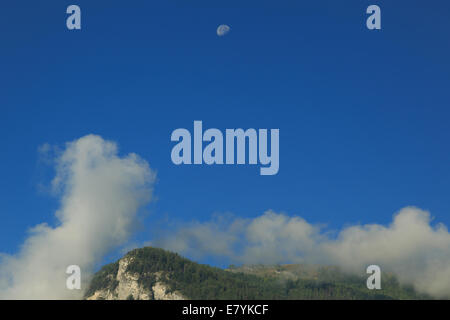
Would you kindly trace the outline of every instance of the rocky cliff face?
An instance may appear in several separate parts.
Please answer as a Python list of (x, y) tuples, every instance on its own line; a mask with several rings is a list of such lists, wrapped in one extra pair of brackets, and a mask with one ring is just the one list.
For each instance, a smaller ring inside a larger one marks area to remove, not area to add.
[(131, 273), (127, 271), (127, 267), (131, 263), (133, 258), (126, 255), (124, 258), (120, 259), (117, 274), (115, 275), (116, 285), (114, 289), (108, 288), (97, 290), (91, 295), (85, 298), (89, 300), (124, 300), (128, 299), (141, 300), (184, 300), (187, 298), (177, 291), (173, 292), (169, 292), (167, 285), (161, 280), (162, 276), (161, 272), (152, 273), (156, 280), (151, 289), (145, 287), (139, 282), (140, 278), (139, 274), (135, 273)]

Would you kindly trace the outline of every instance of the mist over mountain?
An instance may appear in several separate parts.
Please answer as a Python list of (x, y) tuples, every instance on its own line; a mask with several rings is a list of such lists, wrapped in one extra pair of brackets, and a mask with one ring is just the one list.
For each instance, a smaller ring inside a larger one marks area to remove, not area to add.
[(400, 285), (395, 276), (390, 274), (382, 274), (382, 290), (368, 290), (366, 286), (367, 275), (356, 275), (343, 272), (338, 267), (328, 266), (295, 264), (285, 265), (255, 265), (231, 266), (227, 269), (222, 269), (194, 262), (174, 253), (157, 248), (147, 247), (139, 249), (134, 249), (116, 262), (106, 265), (94, 275), (85, 294), (85, 299), (94, 300), (120, 300), (129, 299), (138, 300), (229, 299), (362, 299), (429, 299), (429, 296), (417, 293), (412, 287)]

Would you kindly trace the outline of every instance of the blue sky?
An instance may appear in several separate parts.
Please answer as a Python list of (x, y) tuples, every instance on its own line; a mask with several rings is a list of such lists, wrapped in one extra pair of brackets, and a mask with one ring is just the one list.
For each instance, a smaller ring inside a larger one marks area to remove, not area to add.
[[(118, 143), (122, 153), (135, 152), (147, 160), (159, 176), (154, 190), (158, 201), (151, 204), (139, 240), (151, 239), (150, 228), (160, 220), (174, 221), (209, 220), (213, 212), (231, 212), (240, 217), (255, 217), (268, 209), (299, 215), (313, 223), (325, 223), (333, 230), (349, 223), (389, 223), (394, 212), (405, 206), (414, 205), (430, 211), (436, 220), (450, 226), (449, 86), (450, 82), (449, 3), (435, 0), (432, 5), (422, 1), (355, 1), (270, 1), (248, 2), (182, 1), (18, 1), (3, 3), (0, 15), (0, 142), (2, 146), (0, 195), (0, 252), (15, 253), (25, 237), (28, 228), (42, 222), (55, 223), (54, 212), (58, 207), (58, 200), (38, 188), (40, 184), (49, 184), (52, 170), (39, 160), (38, 147), (44, 143), (59, 146), (92, 132)], [(202, 120), (205, 128), (280, 128), (280, 172), (275, 176), (259, 176), (259, 166), (174, 166), (170, 158), (170, 133), (177, 128), (192, 128), (194, 120)], [(365, 25), (365, 8), (374, 2), (382, 8), (382, 31), (368, 31)], [(82, 31), (68, 31), (65, 25), (65, 8), (77, 3), (82, 9)], [(215, 32), (219, 24), (231, 25), (231, 33), (218, 38)]]

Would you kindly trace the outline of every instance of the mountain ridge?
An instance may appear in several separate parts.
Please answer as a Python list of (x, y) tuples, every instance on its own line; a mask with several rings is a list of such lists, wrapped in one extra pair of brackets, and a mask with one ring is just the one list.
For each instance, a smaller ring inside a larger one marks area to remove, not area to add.
[(227, 269), (222, 269), (194, 262), (175, 253), (152, 247), (145, 247), (130, 251), (124, 257), (113, 263), (106, 265), (94, 275), (85, 294), (85, 299), (94, 300), (104, 299), (113, 300), (135, 299), (140, 300), (214, 300), (218, 299), (245, 300), (265, 299), (269, 300), (288, 299), (424, 299), (430, 299), (430, 297), (415, 292), (413, 288), (400, 285), (394, 275), (383, 274), (382, 290), (367, 290), (366, 285), (366, 277), (344, 273), (336, 267), (330, 266), (296, 265), (295, 264), (270, 266), (261, 265), (251, 266), (246, 265), (238, 267), (231, 266)]

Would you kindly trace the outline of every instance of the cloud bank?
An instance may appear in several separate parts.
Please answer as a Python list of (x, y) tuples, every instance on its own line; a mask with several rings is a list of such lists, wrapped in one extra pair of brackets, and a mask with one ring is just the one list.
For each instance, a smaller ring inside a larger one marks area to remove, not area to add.
[(362, 274), (367, 266), (373, 264), (379, 265), (383, 271), (395, 273), (401, 283), (413, 285), (418, 291), (440, 298), (450, 298), (450, 235), (446, 227), (441, 224), (432, 225), (429, 212), (408, 206), (395, 214), (390, 225), (386, 226), (375, 224), (350, 226), (342, 229), (336, 236), (332, 236), (317, 225), (310, 224), (300, 217), (293, 217), (269, 211), (254, 219), (229, 219), (219, 217), (212, 221), (204, 223), (195, 222), (180, 228), (168, 236), (156, 240), (152, 244), (197, 258), (204, 256), (226, 258), (232, 263), (255, 264), (301, 263), (314, 263), (340, 266), (344, 271)]
[[(344, 228), (336, 234), (329, 233), (319, 225), (312, 224), (299, 217), (269, 211), (253, 219), (232, 218), (218, 215), (210, 222), (195, 222), (167, 232), (150, 245), (166, 248), (197, 259), (207, 256), (216, 257), (234, 263), (256, 264), (305, 263), (336, 265), (347, 271), (361, 274), (369, 264), (377, 264), (386, 272), (394, 272), (402, 283), (412, 284), (419, 291), (440, 298), (450, 298), (450, 234), (443, 224), (432, 224), (430, 213), (413, 207), (407, 207), (395, 214), (391, 223), (386, 226), (377, 224), (357, 225)], [(77, 299), (82, 297), (83, 291), (66, 289), (66, 267), (74, 264), (81, 267), (84, 288), (96, 264), (111, 250), (124, 243), (133, 231), (139, 209), (150, 201), (155, 175), (146, 162), (133, 153), (123, 157), (119, 156), (116, 144), (93, 134), (69, 143), (56, 159), (56, 174), (52, 182), (53, 189), (60, 195), (60, 209), (55, 213), (58, 223), (54, 228), (45, 223), (36, 226), (30, 230), (30, 234), (17, 255), (0, 255), (0, 299)]]
[(2, 255), (0, 262), (0, 299), (76, 299), (82, 297), (82, 290), (67, 290), (66, 285), (66, 268), (70, 265), (80, 265), (83, 280), (85, 284), (96, 265), (107, 252), (124, 243), (133, 231), (139, 209), (150, 201), (155, 176), (147, 163), (135, 154), (130, 154), (124, 157), (119, 156), (116, 144), (94, 135), (89, 135), (67, 144), (65, 149), (56, 160), (56, 175), (52, 182), (52, 186), (60, 195), (60, 208), (55, 214), (59, 225), (52, 227), (45, 223), (38, 225), (31, 229), (30, 234), (17, 255)]

